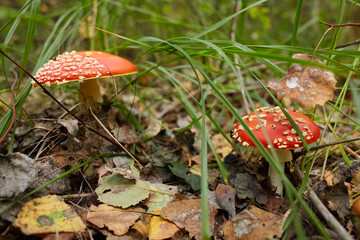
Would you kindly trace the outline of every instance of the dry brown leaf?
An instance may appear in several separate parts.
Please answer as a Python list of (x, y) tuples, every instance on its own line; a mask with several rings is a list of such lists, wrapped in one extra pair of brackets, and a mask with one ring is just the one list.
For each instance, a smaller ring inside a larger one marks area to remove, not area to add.
[(355, 172), (352, 176), (352, 181), (351, 179), (352, 186), (352, 190), (355, 194), (356, 193), (360, 192), (360, 171)]
[(222, 209), (227, 211), (230, 217), (231, 217), (235, 216), (236, 212), (235, 207), (235, 197), (236, 193), (234, 189), (231, 187), (224, 184), (218, 184), (218, 186), (216, 188), (216, 201), (217, 203)]
[[(287, 98), (294, 102), (299, 103), (301, 107), (307, 110), (313, 108), (318, 104), (322, 106), (329, 100), (333, 99), (334, 92), (336, 88), (336, 80), (333, 73), (327, 70), (312, 66), (304, 66), (294, 63), (288, 70), (285, 77), (278, 81), (270, 81), (267, 86), (275, 90), (280, 98)], [(318, 63), (323, 63), (313, 55), (303, 53), (293, 54), (293, 59), (299, 59), (317, 62)]]
[(345, 223), (347, 217), (349, 213), (350, 206), (349, 199), (348, 190), (343, 179), (341, 181), (333, 186), (325, 188), (321, 199), (327, 206), (330, 210), (337, 213), (338, 220), (340, 220), (340, 222)]
[(102, 205), (96, 206), (92, 205), (86, 217), (87, 221), (100, 228), (104, 228), (105, 227), (112, 231), (117, 235), (123, 235), (127, 233), (129, 229), (135, 222), (140, 216), (143, 210), (140, 208), (131, 208), (123, 209), (105, 204), (100, 204)]
[[(201, 199), (194, 199), (192, 200), (185, 200), (177, 201), (170, 203), (164, 208), (162, 210), (160, 215), (165, 219), (175, 223), (179, 228), (184, 228), (188, 231), (191, 238), (195, 236), (195, 239), (201, 239), (201, 220), (200, 211)], [(209, 218), (210, 222), (211, 232), (213, 232), (215, 220), (214, 218), (217, 212), (216, 208), (212, 205), (209, 205)]]
[(228, 154), (232, 152), (233, 148), (229, 142), (225, 140), (223, 136), (220, 133), (213, 135), (211, 138), (213, 144), (215, 148), (217, 153), (219, 154), (221, 158), (225, 158)]
[(254, 239), (254, 240), (274, 238), (279, 238), (282, 234), (282, 227), (284, 222), (286, 218), (286, 215), (279, 213), (268, 212), (259, 208), (249, 205), (246, 209), (241, 212), (231, 219), (223, 224), (222, 228), (224, 235), (224, 240), (239, 240), (243, 239), (250, 240)]
[(327, 185), (329, 186), (333, 186), (335, 185), (334, 183), (334, 179), (335, 177), (333, 172), (326, 170), (325, 169), (324, 175), (324, 179)]
[[(149, 230), (149, 225), (146, 220), (146, 223), (143, 222), (145, 221), (139, 220), (132, 226), (132, 229), (136, 230), (136, 231), (142, 235), (143, 239), (147, 239)], [(145, 217), (150, 219), (150, 216), (146, 215)]]

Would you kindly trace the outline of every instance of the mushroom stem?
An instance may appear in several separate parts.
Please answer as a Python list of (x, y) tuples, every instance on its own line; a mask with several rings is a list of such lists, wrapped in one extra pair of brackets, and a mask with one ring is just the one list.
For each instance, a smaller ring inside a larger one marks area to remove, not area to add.
[[(281, 198), (283, 195), (283, 185), (282, 180), (280, 176), (277, 172), (273, 167), (269, 166), (268, 174), (270, 178), (271, 182), (271, 183), (276, 189), (276, 194), (278, 194)], [(285, 162), (291, 161), (292, 159), (292, 155), (290, 150), (277, 150), (275, 151), (279, 160), (279, 163), (281, 167), (282, 171), (284, 171), (284, 168)]]
[(89, 79), (91, 80), (87, 80), (80, 83), (80, 87), (79, 91), (80, 91), (79, 97), (79, 101), (82, 102), (94, 101), (102, 104), (103, 100), (102, 96), (100, 92), (100, 86), (98, 80), (99, 79)]

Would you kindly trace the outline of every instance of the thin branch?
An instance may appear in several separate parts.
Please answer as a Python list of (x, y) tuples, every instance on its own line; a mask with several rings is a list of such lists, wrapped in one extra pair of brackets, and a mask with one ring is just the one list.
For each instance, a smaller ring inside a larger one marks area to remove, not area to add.
[[(333, 215), (327, 208), (312, 189), (311, 189), (308, 185), (307, 190), (309, 194), (309, 197), (311, 201), (315, 207), (319, 212), (325, 220), (329, 227), (338, 234), (339, 238), (345, 240), (352, 240), (354, 239), (347, 231), (342, 225)], [(301, 180), (304, 178), (303, 172), (299, 168), (298, 164), (295, 164), (295, 171)]]
[[(309, 151), (313, 151), (327, 147), (340, 144), (345, 143), (353, 142), (355, 141), (359, 141), (360, 139), (360, 137), (356, 137), (358, 138), (354, 138), (338, 141), (334, 142), (320, 145), (313, 147), (310, 148)], [(301, 151), (301, 154), (304, 154), (308, 152), (308, 151), (305, 150), (305, 149)]]
[(346, 240), (352, 240), (354, 239), (341, 224), (332, 214), (326, 207), (318, 197), (313, 190), (309, 190), (309, 197), (313, 204), (323, 217), (331, 229), (335, 231), (341, 239)]
[(347, 47), (358, 44), (360, 43), (360, 39), (358, 39), (347, 43), (341, 44), (335, 47), (335, 49), (338, 49)]
[(356, 27), (360, 27), (360, 23), (349, 23), (337, 24), (333, 24), (327, 23), (323, 21), (320, 21), (320, 23), (328, 26), (332, 28), (335, 27), (349, 27), (347, 26)]
[(91, 107), (90, 106), (90, 111), (92, 115), (98, 123), (105, 131), (111, 138), (113, 141), (117, 143), (117, 145), (121, 147), (139, 166), (141, 170), (143, 167), (139, 161), (117, 140), (108, 130), (97, 117), (94, 113)]

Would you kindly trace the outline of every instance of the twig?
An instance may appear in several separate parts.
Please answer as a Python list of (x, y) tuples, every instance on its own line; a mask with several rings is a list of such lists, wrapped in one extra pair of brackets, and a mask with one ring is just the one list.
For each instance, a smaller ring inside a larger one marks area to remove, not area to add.
[(360, 27), (360, 23), (349, 23), (337, 24), (333, 24), (327, 23), (323, 21), (320, 21), (320, 23), (328, 26), (332, 28), (335, 27), (345, 27), (349, 26), (356, 27)]
[(317, 209), (323, 217), (329, 226), (331, 228), (336, 232), (341, 239), (346, 240), (352, 240), (354, 239), (346, 230), (341, 224), (332, 214), (326, 207), (318, 197), (313, 190), (309, 190), (309, 197), (312, 202)]
[[(358, 44), (360, 43), (360, 39), (358, 39), (356, 40), (342, 44), (339, 45), (334, 48), (337, 49), (338, 49), (347, 47)], [(329, 48), (326, 49), (329, 50)]]
[[(320, 145), (313, 147), (309, 148), (309, 151), (313, 151), (323, 148), (330, 146), (336, 145), (344, 143), (352, 142), (360, 140), (360, 137), (358, 137), (356, 138), (348, 139), (334, 142)], [(303, 155), (304, 154), (307, 152), (306, 149), (304, 149), (299, 153)]]
[(101, 126), (114, 142), (115, 142), (131, 157), (139, 166), (141, 170), (144, 167), (141, 164), (129, 151), (119, 142), (118, 141), (107, 129), (97, 117), (92, 110), (92, 109), (90, 106), (90, 111), (92, 115), (95, 119)]
[[(331, 229), (335, 231), (341, 239), (346, 240), (352, 240), (354, 239), (346, 230), (341, 224), (326, 207), (318, 197), (314, 191), (313, 191), (308, 185), (307, 190), (309, 194), (309, 197), (311, 201), (322, 216)], [(304, 176), (302, 172), (297, 164), (295, 164), (294, 163), (296, 172), (300, 179), (302, 180)]]
[(61, 197), (65, 199), (74, 198), (80, 198), (87, 197), (91, 197), (96, 195), (95, 192), (93, 192), (89, 193), (75, 194), (61, 195)]
[[(349, 26), (360, 27), (360, 23), (351, 23), (337, 24), (333, 24), (327, 23), (323, 21), (320, 21), (320, 23), (326, 25), (330, 27), (325, 31), (325, 32), (321, 38), (315, 49), (315, 52), (318, 49), (323, 39), (327, 33), (335, 27), (345, 27)], [(335, 47), (335, 49), (337, 49), (353, 45), (360, 43), (360, 41), (359, 39), (348, 43), (343, 44)]]

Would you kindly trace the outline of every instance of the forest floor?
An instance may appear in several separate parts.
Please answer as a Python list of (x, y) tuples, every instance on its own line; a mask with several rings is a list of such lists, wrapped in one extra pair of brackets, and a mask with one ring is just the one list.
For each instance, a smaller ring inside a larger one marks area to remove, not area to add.
[[(151, 105), (152, 114), (131, 94), (121, 96), (122, 105), (103, 104), (99, 105), (79, 104), (66, 92), (60, 97), (73, 113), (86, 123), (86, 127), (56, 104), (46, 100), (47, 96), (38, 91), (30, 96), (23, 109), (30, 109), (35, 101), (42, 101), (44, 106), (29, 114), (27, 121), (18, 121), (13, 149), (17, 152), (6, 156), (6, 144), (2, 144), (2, 174), (6, 173), (6, 183), (2, 185), (2, 192), (19, 199), (18, 203), (11, 201), (2, 201), (1, 206), (8, 208), (2, 213), (1, 238), (14, 239), (80, 239), (192, 239), (201, 239), (200, 195), (201, 147), (198, 140), (201, 135), (179, 103), (170, 99)], [(286, 218), (291, 214), (291, 207), (286, 196), (280, 197), (276, 195), (267, 175), (268, 164), (254, 148), (238, 146), (237, 151), (218, 133), (209, 130), (213, 145), (228, 170), (227, 180), (222, 178), (214, 154), (208, 153), (209, 215), (211, 234), (218, 239), (262, 239), (282, 236)], [(351, 196), (358, 192), (360, 182), (359, 141), (344, 145), (351, 165), (345, 164), (339, 149), (333, 146), (327, 159), (327, 167), (321, 180), (324, 152), (319, 152), (310, 174), (308, 184), (302, 196), (324, 225), (331, 238), (342, 238), (334, 224), (354, 236), (358, 235), (360, 227), (358, 218), (350, 208)], [(293, 154), (294, 161), (286, 166), (285, 172), (293, 185), (299, 187), (303, 178), (302, 172), (304, 152), (296, 150)], [(319, 235), (315, 225), (301, 208), (298, 213), (302, 220), (307, 236), (313, 240)], [(166, 98), (167, 88), (149, 90)], [(326, 207), (337, 222), (323, 215), (322, 207)], [(296, 238), (295, 229), (290, 227), (286, 239)], [(140, 134), (133, 126), (140, 126), (145, 129)], [(228, 133), (232, 126), (222, 126)], [(130, 152), (131, 156), (123, 151), (123, 146)], [(125, 112), (123, 106), (133, 106)], [(114, 137), (112, 141), (101, 136), (97, 132), (109, 138)], [(226, 117), (230, 121), (232, 116), (227, 113)], [(359, 137), (356, 131), (352, 137)]]

